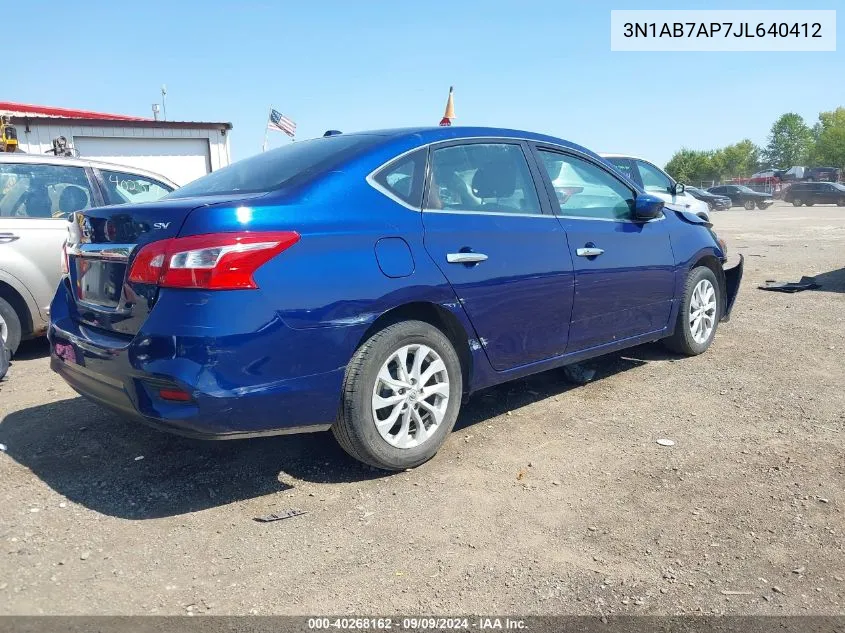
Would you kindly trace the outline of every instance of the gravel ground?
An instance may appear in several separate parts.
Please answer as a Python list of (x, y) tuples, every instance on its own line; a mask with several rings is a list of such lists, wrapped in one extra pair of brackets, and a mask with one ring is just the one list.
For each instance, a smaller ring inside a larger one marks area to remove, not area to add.
[[(477, 394), (465, 406), (455, 431), (436, 459), (413, 471), (388, 476), (359, 466), (339, 450), (329, 433), (210, 444), (168, 436), (117, 417), (80, 398), (49, 370), (45, 343), (27, 343), (0, 388), (0, 544), (0, 614), (209, 614), (628, 613), (842, 614), (845, 609), (845, 449), (845, 210), (834, 207), (794, 208), (779, 205), (765, 212), (736, 210), (714, 214), (716, 229), (746, 260), (745, 278), (732, 321), (721, 326), (712, 350), (698, 358), (676, 359), (654, 344), (596, 360), (597, 378), (585, 387), (566, 384), (557, 370)], [(756, 289), (765, 279), (793, 280), (818, 273), (823, 289), (790, 295)], [(291, 508), (306, 510), (306, 515), (262, 525), (252, 517)], [(658, 446), (657, 438), (673, 438), (673, 447)]]

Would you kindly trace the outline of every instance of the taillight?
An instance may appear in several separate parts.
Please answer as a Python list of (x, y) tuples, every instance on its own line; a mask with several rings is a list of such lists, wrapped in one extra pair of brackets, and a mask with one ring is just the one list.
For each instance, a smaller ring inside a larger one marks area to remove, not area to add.
[(161, 240), (144, 246), (136, 256), (129, 274), (129, 281), (178, 288), (229, 289), (243, 289), (258, 288), (252, 276), (259, 267), (300, 240), (299, 233), (291, 231), (279, 232), (256, 232), (207, 234)]

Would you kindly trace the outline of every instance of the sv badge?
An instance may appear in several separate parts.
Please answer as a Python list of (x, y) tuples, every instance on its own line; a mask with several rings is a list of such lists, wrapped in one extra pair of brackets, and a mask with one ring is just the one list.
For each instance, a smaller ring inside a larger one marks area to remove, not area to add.
[(171, 223), (172, 222), (158, 222), (153, 224), (153, 228), (156, 229), (167, 229)]

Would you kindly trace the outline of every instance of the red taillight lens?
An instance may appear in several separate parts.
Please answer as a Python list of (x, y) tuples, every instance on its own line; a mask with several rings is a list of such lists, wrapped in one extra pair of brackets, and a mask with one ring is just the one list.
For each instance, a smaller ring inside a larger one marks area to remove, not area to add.
[(164, 287), (217, 289), (243, 289), (258, 288), (252, 276), (258, 268), (276, 255), (299, 241), (300, 237), (296, 231), (229, 233), (209, 234), (167, 239), (151, 243), (140, 250), (133, 263), (128, 281), (153, 284)]
[(164, 389), (159, 389), (159, 397), (165, 400), (180, 402), (187, 402), (192, 399), (191, 394), (183, 390), (176, 388)]

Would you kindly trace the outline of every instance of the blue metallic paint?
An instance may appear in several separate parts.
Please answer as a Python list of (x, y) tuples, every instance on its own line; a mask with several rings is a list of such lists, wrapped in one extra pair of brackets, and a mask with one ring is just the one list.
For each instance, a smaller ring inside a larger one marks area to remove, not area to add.
[[(161, 289), (127, 282), (125, 292), (138, 297), (128, 317), (93, 312), (73, 300), (74, 273), (60, 285), (51, 308), (52, 367), (85, 396), (152, 424), (178, 432), (207, 437), (229, 437), (325, 427), (335, 419), (346, 364), (377, 318), (408, 304), (429, 304), (449, 311), (464, 332), (469, 374), (464, 383), (469, 391), (670, 335), (687, 271), (704, 257), (720, 262), (723, 255), (710, 232), (668, 212), (663, 220), (645, 223), (594, 222), (552, 217), (498, 216), (413, 211), (394, 202), (365, 182), (368, 174), (402, 152), (430, 143), (465, 138), (520, 138), (547, 143), (595, 156), (583, 148), (546, 136), (500, 129), (437, 128), (384, 132), (383, 142), (299, 187), (250, 196), (180, 200), (86, 211), (94, 219), (123, 214), (151, 220), (171, 213), (175, 219), (166, 232), (139, 231), (138, 244), (165, 237), (229, 231), (296, 230), (302, 239), (256, 271), (257, 290), (219, 291)], [(491, 259), (475, 266), (446, 264), (444, 254), (468, 248), (486, 253)], [(175, 404), (159, 399), (156, 385), (173, 384), (193, 394), (192, 404)], [(605, 255), (594, 261), (574, 256), (574, 249), (591, 242), (605, 248)], [(548, 198), (542, 200), (544, 211), (552, 208)]]

